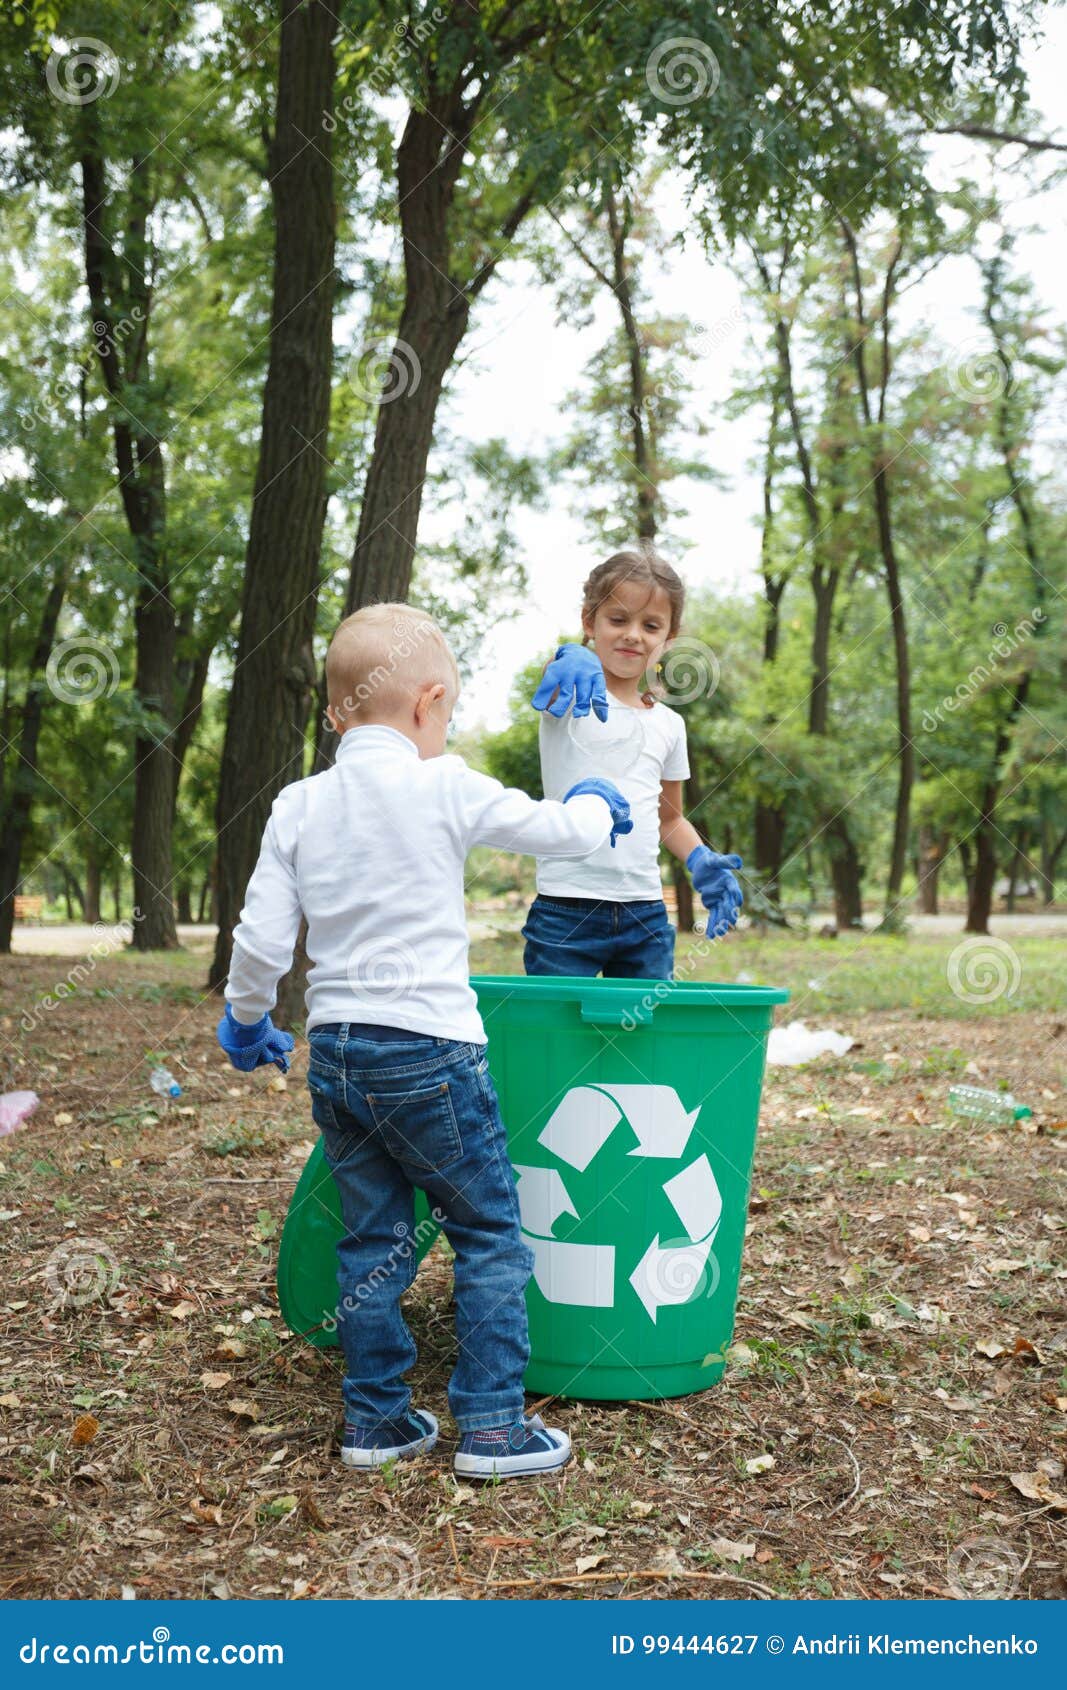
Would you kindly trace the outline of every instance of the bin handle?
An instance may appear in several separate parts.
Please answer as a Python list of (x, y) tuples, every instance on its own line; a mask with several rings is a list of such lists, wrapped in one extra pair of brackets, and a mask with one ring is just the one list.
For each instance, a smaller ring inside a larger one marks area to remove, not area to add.
[(607, 1001), (607, 997), (598, 994), (582, 998), (580, 1008), (581, 1019), (588, 1024), (599, 1025), (622, 1026), (626, 1021), (635, 1026), (650, 1018), (658, 1000), (652, 997), (642, 999), (639, 1003), (623, 1000)]

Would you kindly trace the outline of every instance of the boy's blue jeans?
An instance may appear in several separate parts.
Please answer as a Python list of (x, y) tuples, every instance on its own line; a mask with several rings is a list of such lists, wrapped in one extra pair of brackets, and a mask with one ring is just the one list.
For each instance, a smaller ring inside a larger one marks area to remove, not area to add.
[(313, 1112), (340, 1198), (345, 1234), (338, 1246), (338, 1326), (347, 1368), (343, 1388), (347, 1420), (365, 1428), (405, 1416), (412, 1394), (401, 1378), (417, 1356), (399, 1304), (416, 1271), (413, 1187), (424, 1190), (455, 1254), (454, 1286), (458, 1356), (449, 1386), (449, 1407), (460, 1431), (516, 1423), (524, 1412), (523, 1375), (530, 1355), (524, 1294), (534, 1259), (521, 1237), (519, 1203), (498, 1104), (483, 1046), (366, 1024), (331, 1024), (311, 1029), (308, 1079)]
[(649, 980), (673, 978), (675, 931), (668, 918), (664, 901), (617, 902), (538, 895), (532, 904), (522, 931), (525, 939), (524, 963), (526, 975), (594, 976), (602, 972), (606, 978), (628, 978)]

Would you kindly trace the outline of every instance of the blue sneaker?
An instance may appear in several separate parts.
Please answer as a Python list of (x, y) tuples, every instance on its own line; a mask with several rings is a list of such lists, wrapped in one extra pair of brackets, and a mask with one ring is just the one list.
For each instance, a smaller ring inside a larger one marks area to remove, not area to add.
[(457, 1476), (483, 1478), (518, 1476), (548, 1472), (564, 1467), (571, 1458), (571, 1440), (565, 1431), (546, 1427), (538, 1414), (524, 1416), (510, 1426), (483, 1428), (463, 1433), (452, 1465)]
[(373, 1469), (390, 1460), (406, 1458), (432, 1449), (438, 1437), (438, 1421), (430, 1412), (410, 1411), (402, 1421), (385, 1421), (369, 1428), (346, 1422), (341, 1450), (341, 1460), (346, 1466), (362, 1469)]

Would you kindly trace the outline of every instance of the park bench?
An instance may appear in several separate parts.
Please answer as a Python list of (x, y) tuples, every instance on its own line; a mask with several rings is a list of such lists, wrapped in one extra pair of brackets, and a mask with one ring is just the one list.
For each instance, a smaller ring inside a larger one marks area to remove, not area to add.
[(14, 901), (14, 917), (16, 921), (25, 922), (33, 921), (40, 922), (46, 899), (42, 896), (16, 895)]

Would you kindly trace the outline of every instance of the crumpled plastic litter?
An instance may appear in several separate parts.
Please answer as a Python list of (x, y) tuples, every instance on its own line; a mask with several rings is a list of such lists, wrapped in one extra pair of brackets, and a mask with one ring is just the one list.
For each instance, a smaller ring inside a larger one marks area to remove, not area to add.
[(11, 1134), (25, 1122), (38, 1106), (39, 1099), (36, 1093), (31, 1091), (16, 1091), (0, 1095), (0, 1137)]
[(767, 1065), (796, 1065), (810, 1061), (823, 1054), (842, 1055), (850, 1049), (854, 1042), (851, 1037), (829, 1029), (820, 1030), (809, 1029), (803, 1021), (794, 1021), (783, 1027), (776, 1027), (771, 1030), (768, 1041)]

